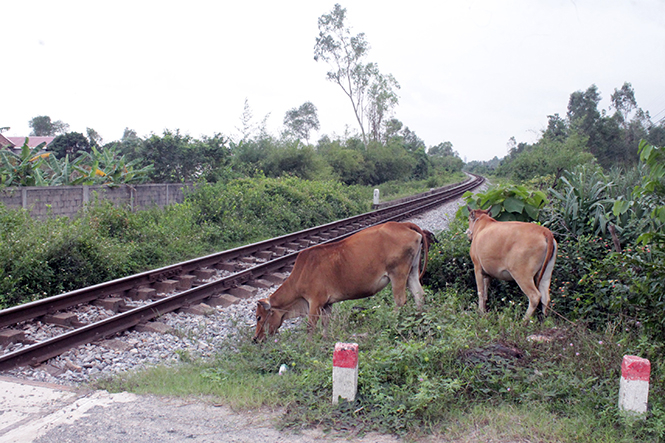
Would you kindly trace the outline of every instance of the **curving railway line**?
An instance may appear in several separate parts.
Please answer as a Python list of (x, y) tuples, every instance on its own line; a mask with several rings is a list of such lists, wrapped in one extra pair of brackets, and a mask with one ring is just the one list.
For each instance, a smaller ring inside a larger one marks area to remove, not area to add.
[[(209, 306), (225, 305), (231, 297), (247, 298), (254, 288), (262, 288), (281, 283), (286, 277), (299, 251), (316, 244), (337, 241), (367, 227), (384, 222), (404, 220), (458, 198), (465, 192), (481, 185), (485, 180), (479, 176), (474, 176), (467, 181), (446, 187), (436, 192), (385, 208), (282, 236), (77, 290), (0, 311), (0, 372), (27, 365), (37, 365), (74, 347), (99, 340), (125, 330), (142, 327), (161, 315), (180, 309), (194, 309), (203, 302)], [(43, 331), (38, 340), (30, 334), (36, 329)], [(48, 338), (43, 338), (45, 330)]]

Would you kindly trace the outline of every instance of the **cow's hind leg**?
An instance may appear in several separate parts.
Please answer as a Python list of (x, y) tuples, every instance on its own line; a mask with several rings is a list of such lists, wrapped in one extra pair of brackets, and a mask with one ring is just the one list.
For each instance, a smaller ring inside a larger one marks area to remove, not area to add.
[(547, 315), (547, 311), (550, 299), (550, 287), (552, 274), (554, 265), (556, 260), (557, 252), (558, 247), (556, 242), (554, 242), (554, 251), (551, 259), (547, 264), (538, 288), (541, 295), (542, 311), (543, 315)]
[(521, 278), (515, 278), (515, 280), (518, 284), (520, 288), (527, 296), (529, 300), (529, 306), (526, 313), (524, 318), (527, 319), (531, 317), (537, 308), (541, 300), (541, 294), (537, 287), (536, 287), (532, 277), (525, 277)]
[(413, 258), (408, 276), (407, 283), (409, 290), (414, 297), (417, 309), (422, 309), (424, 300), (424, 291), (421, 285), (420, 280), (420, 264), (421, 252), (420, 248), (419, 248)]
[(422, 309), (424, 300), (424, 291), (420, 282), (420, 277), (417, 266), (412, 266), (411, 270), (408, 277), (407, 284), (409, 290), (414, 297), (417, 309)]

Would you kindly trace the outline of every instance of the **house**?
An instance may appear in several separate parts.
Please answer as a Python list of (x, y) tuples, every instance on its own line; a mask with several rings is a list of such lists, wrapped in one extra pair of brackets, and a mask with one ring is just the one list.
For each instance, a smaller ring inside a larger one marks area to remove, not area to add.
[[(19, 153), (22, 147), (25, 142), (26, 137), (7, 137), (0, 133), (0, 148), (6, 148), (11, 150), (16, 153)], [(33, 148), (44, 142), (45, 142), (47, 146), (53, 141), (55, 137), (51, 136), (48, 137), (44, 136), (28, 136), (28, 147)]]

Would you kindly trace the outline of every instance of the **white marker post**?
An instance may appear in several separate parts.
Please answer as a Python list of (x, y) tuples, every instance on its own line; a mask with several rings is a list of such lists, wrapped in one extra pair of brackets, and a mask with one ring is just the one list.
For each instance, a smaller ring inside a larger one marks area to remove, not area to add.
[(336, 343), (333, 356), (333, 404), (337, 404), (340, 396), (349, 401), (354, 401), (357, 392), (358, 376), (358, 344), (354, 343)]
[(650, 361), (646, 359), (635, 356), (627, 355), (623, 357), (622, 366), (622, 374), (620, 382), (619, 401), (619, 408), (624, 411), (636, 414), (646, 414), (647, 408), (650, 373)]
[(379, 189), (374, 189), (373, 194), (373, 204), (378, 206), (380, 198), (379, 196), (380, 192)]

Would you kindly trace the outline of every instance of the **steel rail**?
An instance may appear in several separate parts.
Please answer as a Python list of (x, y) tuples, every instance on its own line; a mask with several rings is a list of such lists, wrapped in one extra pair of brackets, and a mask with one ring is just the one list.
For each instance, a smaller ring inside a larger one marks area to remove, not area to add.
[[(485, 179), (477, 177), (440, 192), (389, 207), (264, 241), (127, 277), (0, 311), (0, 326), (5, 326), (41, 316), (82, 303), (87, 303), (103, 295), (114, 294), (134, 288), (138, 285), (156, 281), (154, 275), (175, 275), (243, 255), (286, 243), (307, 235), (312, 236), (334, 229), (342, 229), (346, 232), (322, 243), (337, 241), (370, 226), (392, 220), (399, 221), (430, 209), (460, 195), (467, 190), (477, 187)], [(97, 340), (146, 322), (161, 315), (192, 304), (222, 292), (226, 289), (288, 266), (294, 262), (299, 252), (297, 251), (254, 266), (226, 277), (152, 302), (143, 306), (131, 309), (98, 322), (83, 326), (63, 334), (0, 356), (0, 371), (26, 365), (35, 365), (54, 357), (76, 346)]]

